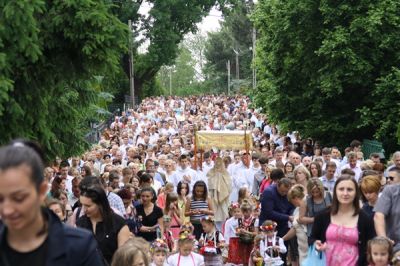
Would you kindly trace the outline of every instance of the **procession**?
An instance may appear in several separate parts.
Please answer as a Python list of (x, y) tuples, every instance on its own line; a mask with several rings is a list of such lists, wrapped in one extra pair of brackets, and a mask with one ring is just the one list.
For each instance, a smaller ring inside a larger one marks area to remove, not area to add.
[[(318, 261), (323, 256), (328, 266), (346, 263), (350, 265), (399, 265), (399, 234), (396, 202), (400, 179), (400, 152), (394, 153), (392, 160), (385, 166), (377, 153), (364, 158), (359, 141), (353, 140), (343, 153), (336, 147), (321, 147), (316, 140), (301, 138), (301, 132), (284, 132), (276, 125), (269, 123), (266, 115), (251, 107), (250, 98), (238, 95), (233, 97), (209, 95), (197, 97), (158, 97), (145, 99), (136, 110), (129, 109), (118, 115), (104, 132), (99, 142), (81, 156), (57, 159), (50, 165), (44, 166), (41, 149), (30, 141), (16, 140), (0, 150), (0, 192), (2, 231), (2, 265), (14, 265), (20, 261), (32, 260), (42, 266), (46, 260), (73, 258), (69, 265), (200, 265), (321, 265)], [(47, 239), (29, 253), (23, 252), (43, 238)], [(46, 251), (49, 257), (39, 256)]]

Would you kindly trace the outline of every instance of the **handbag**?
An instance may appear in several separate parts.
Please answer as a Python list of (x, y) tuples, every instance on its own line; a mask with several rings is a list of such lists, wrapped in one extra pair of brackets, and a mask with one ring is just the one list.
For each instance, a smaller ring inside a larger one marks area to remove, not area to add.
[(325, 252), (321, 251), (317, 251), (315, 248), (315, 244), (313, 244), (313, 245), (309, 247), (307, 257), (303, 262), (301, 266), (325, 266), (327, 265), (326, 261), (326, 257)]

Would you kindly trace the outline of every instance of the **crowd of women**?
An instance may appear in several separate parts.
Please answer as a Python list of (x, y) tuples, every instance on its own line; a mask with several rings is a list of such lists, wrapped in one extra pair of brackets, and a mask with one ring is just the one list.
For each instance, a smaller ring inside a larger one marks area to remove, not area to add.
[[(147, 98), (136, 110), (128, 110), (115, 118), (97, 145), (83, 155), (62, 160), (58, 159), (45, 167), (42, 152), (36, 144), (23, 140), (17, 140), (0, 149), (0, 265), (44, 265), (172, 265), (342, 265), (400, 265), (399, 229), (400, 220), (395, 189), (400, 186), (400, 152), (395, 153), (386, 166), (378, 153), (365, 158), (359, 141), (355, 140), (342, 152), (336, 147), (322, 147), (320, 143), (311, 139), (302, 139), (298, 132), (285, 132), (269, 122), (266, 116), (250, 106), (249, 98), (242, 96), (229, 97), (212, 95), (186, 98), (168, 97)], [(214, 149), (195, 154), (194, 135), (196, 130), (244, 130), (252, 131), (253, 147), (251, 151)]]

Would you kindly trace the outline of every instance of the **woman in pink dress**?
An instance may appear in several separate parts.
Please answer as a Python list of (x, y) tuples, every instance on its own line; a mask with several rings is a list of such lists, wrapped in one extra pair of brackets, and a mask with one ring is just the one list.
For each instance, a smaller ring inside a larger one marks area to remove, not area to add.
[(329, 266), (363, 266), (367, 265), (366, 254), (368, 240), (372, 239), (375, 235), (374, 227), (372, 219), (360, 208), (360, 191), (357, 183), (351, 175), (342, 175), (336, 182), (333, 194), (332, 206), (329, 210), (320, 214), (315, 217), (314, 225), (312, 231), (312, 239), (315, 240), (315, 246), (317, 250), (326, 252), (326, 265)]

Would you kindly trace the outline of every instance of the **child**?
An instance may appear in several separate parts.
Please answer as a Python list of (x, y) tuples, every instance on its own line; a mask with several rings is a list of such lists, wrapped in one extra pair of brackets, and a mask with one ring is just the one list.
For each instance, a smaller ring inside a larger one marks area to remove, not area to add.
[(238, 194), (238, 203), (241, 204), (242, 204), (244, 200), (250, 200), (251, 194), (247, 187), (243, 187), (239, 189)]
[(186, 231), (182, 231), (179, 236), (178, 245), (179, 252), (172, 255), (168, 257), (167, 262), (167, 266), (205, 266), (203, 256), (193, 252), (194, 244), (194, 236)]
[(197, 240), (199, 239), (203, 231), (201, 224), (201, 219), (209, 215), (213, 215), (214, 213), (211, 200), (208, 196), (207, 186), (204, 181), (198, 181), (193, 185), (193, 190), (192, 197), (187, 202), (185, 208), (185, 215), (190, 217), (190, 221), (194, 227), (194, 234)]
[(171, 192), (173, 193), (168, 193), (166, 197), (166, 206), (165, 204), (164, 214), (169, 215), (171, 219), (170, 221), (171, 229), (172, 234), (174, 239), (177, 239), (179, 235), (180, 229), (179, 231), (180, 226), (182, 223), (182, 221), (180, 217), (180, 213), (178, 205), (178, 194)]
[[(239, 238), (238, 243), (238, 247), (236, 251), (232, 250), (229, 251), (229, 257), (235, 257), (239, 256), (240, 262), (231, 262), (228, 257), (228, 262), (239, 264), (248, 265), (250, 254), (253, 248), (253, 243), (255, 235), (257, 234), (256, 229), (256, 219), (252, 216), (253, 208), (251, 204), (245, 199), (241, 205), (242, 217), (238, 219), (238, 226), (236, 229), (236, 234)], [(234, 251), (237, 254), (233, 254)]]
[(161, 239), (156, 239), (151, 245), (150, 249), (152, 257), (152, 261), (150, 265), (151, 266), (166, 266), (166, 259), (169, 249), (167, 243), (165, 242)]
[(277, 236), (276, 229), (277, 224), (270, 220), (266, 220), (260, 228), (263, 232), (264, 236), (264, 240), (260, 241), (260, 252), (264, 259), (264, 263), (267, 265), (272, 265), (274, 266), (283, 265), (284, 263), (279, 254), (283, 254), (287, 252), (287, 250), (284, 244), (283, 239)]
[(264, 241), (264, 236), (260, 234), (261, 235), (257, 235), (254, 239), (254, 244), (252, 252), (250, 254), (249, 266), (262, 266), (263, 264), (263, 257), (261, 256), (260, 249), (260, 243), (263, 239)]
[[(224, 228), (224, 233), (225, 241), (230, 246), (226, 246), (226, 247), (223, 252), (223, 258), (232, 263), (236, 263), (237, 264), (242, 263), (238, 260), (240, 260), (239, 256), (235, 256), (237, 257), (237, 259), (233, 258), (233, 254), (239, 254), (237, 253), (238, 249), (238, 238), (236, 235), (236, 229), (238, 226), (238, 219), (242, 217), (242, 214), (239, 203), (232, 203), (229, 209), (229, 212), (232, 217), (228, 219), (225, 223)], [(228, 259), (229, 250), (232, 250), (230, 259)]]
[(164, 238), (168, 247), (170, 253), (171, 252), (174, 250), (174, 240), (173, 235), (170, 229), (171, 225), (171, 217), (167, 215), (165, 215), (163, 216), (164, 234)]
[(212, 216), (211, 217), (203, 218), (201, 222), (203, 227), (204, 233), (201, 235), (199, 243), (201, 248), (200, 249), (200, 253), (204, 256), (205, 266), (218, 266), (223, 264), (222, 259), (221, 253), (221, 249), (224, 245), (224, 240), (223, 236), (220, 231), (216, 230), (215, 222)]
[(393, 247), (391, 241), (384, 237), (376, 237), (371, 240), (368, 241), (367, 259), (370, 266), (386, 266), (390, 265), (390, 262), (392, 258), (393, 252)]

